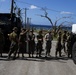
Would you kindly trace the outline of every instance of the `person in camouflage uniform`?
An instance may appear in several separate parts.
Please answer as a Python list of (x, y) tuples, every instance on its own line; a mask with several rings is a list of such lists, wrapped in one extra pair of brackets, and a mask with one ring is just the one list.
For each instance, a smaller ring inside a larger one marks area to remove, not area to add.
[(67, 36), (66, 33), (68, 32), (64, 31), (62, 38), (63, 47), (65, 54), (66, 52), (66, 46), (65, 45), (67, 40)]
[(19, 36), (19, 40), (18, 51), (18, 56), (19, 58), (19, 54), (22, 53), (22, 57), (24, 57), (24, 55), (26, 48), (25, 50), (26, 46), (26, 36), (27, 30), (23, 28), (21, 28), (21, 31)]
[(50, 56), (50, 51), (51, 53), (50, 49), (51, 50), (53, 37), (50, 30), (49, 32), (48, 30), (48, 34), (45, 35), (46, 45), (46, 58), (48, 53), (48, 56)]
[(61, 51), (62, 47), (61, 40), (61, 32), (59, 32), (57, 39), (56, 50), (55, 55), (57, 58), (58, 51), (59, 53), (59, 57), (61, 57)]
[(41, 57), (41, 55), (43, 48), (42, 50), (43, 46), (42, 48), (43, 43), (43, 39), (42, 30), (40, 30), (38, 35), (37, 36), (37, 42), (38, 40), (37, 45), (37, 51), (36, 58), (39, 54), (39, 57)]
[(30, 29), (30, 32), (28, 36), (29, 48), (29, 58), (31, 53), (32, 54), (32, 58), (35, 50), (35, 36), (32, 29), (31, 31)]
[(13, 30), (13, 32), (9, 34), (8, 35), (11, 42), (10, 48), (7, 59), (10, 59), (11, 54), (14, 53), (13, 59), (17, 58), (16, 57), (16, 55), (18, 48), (18, 40), (17, 29), (18, 31), (17, 27), (14, 27)]
[(3, 50), (4, 42), (4, 33), (3, 35), (2, 31), (0, 27), (0, 56), (2, 57)]
[(72, 55), (72, 49), (74, 44), (76, 40), (76, 35), (75, 37), (76, 34), (73, 34), (71, 31), (70, 38), (70, 42), (71, 40), (70, 45), (69, 54), (68, 52), (69, 56), (67, 56), (72, 58), (73, 53)]
[(67, 47), (68, 57), (70, 57), (71, 51), (71, 37), (70, 33), (68, 33), (67, 40)]

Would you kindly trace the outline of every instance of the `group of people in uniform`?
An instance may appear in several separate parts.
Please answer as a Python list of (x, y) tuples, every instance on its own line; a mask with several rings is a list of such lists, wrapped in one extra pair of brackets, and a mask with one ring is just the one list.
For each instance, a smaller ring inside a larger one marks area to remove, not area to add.
[(56, 58), (59, 51), (59, 55), (61, 58), (62, 54), (61, 56), (62, 53), (62, 49), (64, 52), (68, 57), (68, 58), (72, 58), (73, 53), (72, 49), (73, 51), (73, 46), (76, 41), (76, 34), (74, 34), (71, 32), (64, 31), (63, 36), (61, 32), (59, 32), (57, 39), (56, 52), (55, 51)]
[[(9, 39), (11, 43), (10, 45), (10, 49), (8, 53), (7, 59), (10, 59), (13, 52), (13, 59), (17, 58), (16, 57), (16, 53), (17, 54), (19, 58), (20, 57), (20, 53), (21, 53), (23, 58), (24, 56), (25, 55), (23, 54), (28, 53), (29, 58), (30, 57), (34, 57), (34, 54), (36, 54), (36, 57), (41, 57), (42, 53), (43, 50), (44, 52), (43, 47), (44, 39), (46, 41), (46, 45), (45, 50), (46, 50), (45, 55), (45, 57), (51, 56), (50, 53), (51, 53), (52, 43), (53, 38), (52, 31), (49, 30), (45, 36), (43, 36), (43, 32), (41, 29), (36, 37), (35, 35), (34, 32), (34, 30), (29, 30), (28, 28), (28, 30), (24, 28), (21, 28), (21, 30), (18, 36), (18, 33), (17, 35), (18, 28), (16, 27), (14, 27), (12, 32), (9, 34), (8, 35)], [(63, 36), (61, 32), (58, 33), (57, 38), (56, 46), (55, 57), (57, 57), (58, 56), (58, 52), (59, 53), (59, 57), (62, 57), (62, 50), (64, 50), (64, 54), (65, 53), (69, 56), (67, 57), (72, 57), (72, 48), (75, 41), (75, 39), (72, 33), (67, 32), (69, 33), (66, 32), (68, 31), (64, 31)], [(4, 36), (0, 28), (0, 54), (2, 57), (3, 50), (4, 40)], [(37, 38), (37, 43), (35, 42), (35, 38)], [(29, 51), (26, 50), (27, 48), (28, 50)]]

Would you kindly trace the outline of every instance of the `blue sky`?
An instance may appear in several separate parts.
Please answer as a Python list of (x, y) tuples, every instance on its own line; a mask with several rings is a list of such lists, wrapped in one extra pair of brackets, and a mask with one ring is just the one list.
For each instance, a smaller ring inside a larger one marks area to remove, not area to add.
[[(17, 6), (22, 9), (23, 8), (27, 8), (30, 10), (27, 10), (27, 17), (31, 18), (31, 23), (35, 24), (46, 25), (50, 25), (50, 22), (45, 18), (38, 16), (39, 15), (44, 15), (44, 11), (41, 10), (41, 8), (47, 8), (48, 15), (52, 20), (54, 22), (58, 19), (64, 16), (71, 16), (71, 18), (63, 19), (60, 20), (59, 23), (65, 21), (76, 23), (76, 0), (13, 0), (15, 1)], [(0, 13), (10, 12), (11, 0), (0, 0)], [(24, 10), (22, 10), (22, 13), (24, 13)], [(23, 21), (24, 19), (24, 14), (23, 16)]]

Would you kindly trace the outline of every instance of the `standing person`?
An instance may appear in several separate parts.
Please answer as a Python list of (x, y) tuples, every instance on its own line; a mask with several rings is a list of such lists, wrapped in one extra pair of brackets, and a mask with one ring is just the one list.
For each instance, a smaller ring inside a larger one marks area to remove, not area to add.
[(68, 33), (67, 40), (67, 47), (68, 57), (70, 57), (71, 53), (71, 37), (70, 33)]
[(68, 32), (64, 31), (62, 39), (64, 40), (62, 40), (63, 44), (63, 48), (65, 53), (66, 53), (66, 49), (65, 45), (66, 43), (67, 37), (66, 33)]
[(38, 35), (37, 36), (37, 42), (38, 40), (37, 45), (37, 53), (36, 57), (37, 57), (39, 53), (39, 57), (41, 57), (42, 50), (43, 40), (42, 30), (40, 30)]
[(71, 41), (70, 46), (70, 56), (72, 59), (72, 49), (74, 44), (76, 40), (76, 35), (71, 32), (70, 37)]
[(23, 28), (21, 28), (21, 31), (19, 36), (19, 40), (18, 51), (18, 56), (19, 58), (19, 54), (22, 53), (22, 57), (24, 57), (24, 54), (26, 46), (26, 41), (25, 43), (26, 39), (26, 34), (28, 30), (27, 30)]
[(14, 27), (13, 30), (13, 32), (9, 34), (8, 35), (11, 42), (10, 49), (10, 51), (9, 51), (7, 59), (10, 59), (11, 54), (14, 53), (13, 59), (17, 58), (16, 57), (16, 55), (18, 48), (18, 37), (17, 32), (18, 28), (16, 27)]
[(57, 54), (59, 51), (59, 57), (61, 57), (61, 51), (62, 47), (61, 42), (61, 32), (59, 32), (57, 39), (56, 50), (55, 55), (57, 58)]
[(33, 29), (32, 31), (31, 29), (28, 37), (29, 45), (29, 58), (31, 53), (32, 54), (32, 58), (35, 50), (35, 36), (33, 32)]
[(74, 35), (74, 43), (72, 49), (72, 58), (75, 64), (76, 64), (76, 32)]
[(74, 63), (76, 64), (76, 40), (75, 42), (72, 49), (72, 58)]
[(50, 52), (52, 51), (50, 51), (52, 44), (53, 37), (50, 30), (49, 32), (48, 30), (48, 35), (47, 33), (45, 37), (46, 43), (46, 58), (48, 53), (48, 56), (50, 56)]
[(0, 27), (0, 56), (2, 57), (3, 50), (4, 42), (4, 35)]

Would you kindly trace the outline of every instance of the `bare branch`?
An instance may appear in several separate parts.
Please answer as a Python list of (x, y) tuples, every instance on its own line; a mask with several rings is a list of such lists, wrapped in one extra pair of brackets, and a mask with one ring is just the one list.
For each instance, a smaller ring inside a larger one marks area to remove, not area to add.
[(53, 23), (51, 19), (52, 18), (50, 18), (46, 15), (41, 15), (37, 14), (37, 16), (39, 16), (47, 18), (50, 22), (53, 28)]
[(66, 21), (62, 22), (58, 27), (56, 33), (58, 33), (60, 29)]
[(71, 16), (67, 16), (69, 17), (64, 17), (60, 18), (57, 20), (56, 20), (54, 25), (56, 26), (58, 21), (65, 18), (71, 18)]
[(47, 16), (45, 16), (50, 22), (52, 25), (53, 28), (53, 23), (51, 19), (52, 18), (50, 18)]

